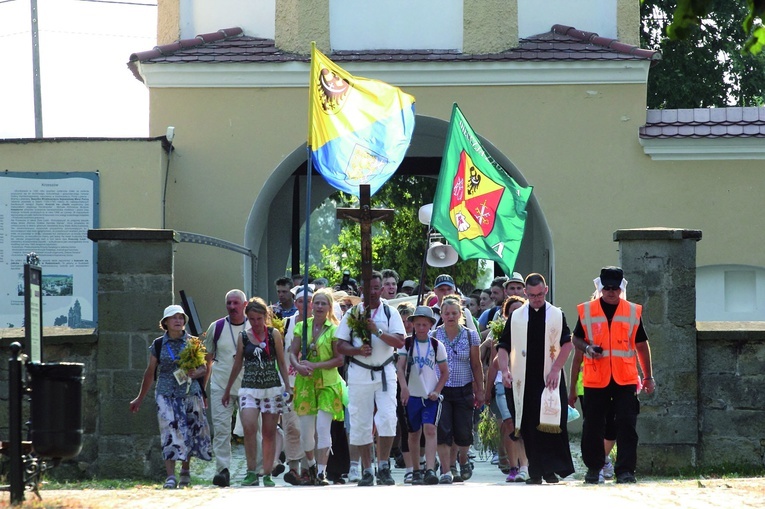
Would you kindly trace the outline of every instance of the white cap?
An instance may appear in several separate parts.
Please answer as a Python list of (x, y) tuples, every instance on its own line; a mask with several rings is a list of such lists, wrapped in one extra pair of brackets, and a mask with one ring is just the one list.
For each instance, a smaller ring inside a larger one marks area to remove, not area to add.
[(164, 314), (161, 321), (162, 321), (177, 314), (183, 314), (183, 315), (187, 324), (189, 319), (184, 310), (182, 306), (178, 305), (170, 305), (164, 309)]

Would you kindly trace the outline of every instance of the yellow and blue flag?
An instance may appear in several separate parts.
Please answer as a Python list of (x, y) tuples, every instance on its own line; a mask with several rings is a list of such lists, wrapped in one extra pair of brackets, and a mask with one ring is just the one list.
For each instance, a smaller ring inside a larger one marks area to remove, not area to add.
[(312, 45), (312, 51), (309, 102), (309, 134), (308, 139), (313, 165), (333, 187), (358, 197), (360, 184), (369, 184), (371, 194), (375, 193), (394, 173), (402, 161), (409, 146), (414, 128), (414, 97), (384, 82), (353, 76), (338, 66)]

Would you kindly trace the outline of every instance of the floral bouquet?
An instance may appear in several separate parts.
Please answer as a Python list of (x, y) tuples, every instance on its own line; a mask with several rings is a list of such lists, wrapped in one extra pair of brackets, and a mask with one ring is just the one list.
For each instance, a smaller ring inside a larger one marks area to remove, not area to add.
[[(179, 369), (186, 373), (199, 367), (206, 364), (206, 356), (207, 352), (203, 343), (198, 337), (190, 336), (187, 340), (185, 347), (181, 351), (179, 356), (178, 365)], [(190, 383), (187, 387), (187, 393), (190, 388)]]
[(363, 345), (370, 344), (371, 342), (372, 333), (368, 330), (367, 321), (369, 317), (369, 313), (366, 310), (361, 312), (359, 306), (355, 306), (348, 312), (347, 323), (352, 332), (352, 335), (361, 339)]
[(271, 320), (271, 324), (273, 328), (277, 330), (283, 336), (285, 332), (284, 321), (284, 320), (276, 316), (273, 316)]
[(496, 318), (489, 323), (488, 326), (495, 342), (498, 342), (501, 337), (505, 327), (506, 321), (504, 318)]

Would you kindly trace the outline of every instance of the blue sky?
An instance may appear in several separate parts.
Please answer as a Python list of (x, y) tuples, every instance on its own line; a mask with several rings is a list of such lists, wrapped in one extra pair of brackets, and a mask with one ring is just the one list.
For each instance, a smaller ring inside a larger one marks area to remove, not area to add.
[[(153, 48), (156, 43), (156, 0), (38, 0), (43, 129), (43, 137), (148, 137), (149, 104), (147, 88), (133, 77), (126, 65), (131, 53)], [(30, 0), (0, 0), (0, 118), (0, 138), (33, 138), (35, 133), (32, 61), (31, 8)]]

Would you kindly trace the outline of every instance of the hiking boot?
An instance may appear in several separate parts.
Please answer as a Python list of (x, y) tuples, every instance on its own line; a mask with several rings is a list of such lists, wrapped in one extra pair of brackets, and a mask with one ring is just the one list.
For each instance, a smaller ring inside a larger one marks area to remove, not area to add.
[(212, 483), (217, 486), (222, 487), (226, 487), (230, 486), (230, 474), (228, 469), (226, 467), (222, 470), (213, 477)]
[(506, 478), (506, 482), (515, 482), (516, 478), (518, 474), (518, 469), (515, 467), (511, 468)]
[(392, 478), (390, 470), (387, 466), (379, 470), (377, 478), (377, 484), (380, 485), (380, 484), (390, 486), (395, 485), (395, 480)]
[(361, 477), (361, 478), (358, 483), (358, 486), (374, 486), (375, 482), (374, 481), (374, 476), (371, 472), (365, 471)]
[(298, 486), (302, 485), (302, 481), (298, 473), (294, 469), (290, 469), (284, 476), (284, 481), (294, 486)]
[(425, 473), (424, 478), (423, 480), (425, 485), (434, 485), (439, 483), (439, 479), (434, 470), (430, 469), (428, 469)]
[(630, 472), (623, 472), (619, 474), (618, 473), (616, 480), (616, 482), (620, 484), (629, 483), (635, 483), (637, 482), (635, 476)]
[(264, 475), (263, 480), (263, 486), (266, 487), (275, 487), (276, 485), (274, 481), (272, 479), (270, 475)]
[(598, 484), (599, 482), (599, 472), (595, 470), (591, 469), (588, 469), (587, 473), (585, 475), (584, 480), (585, 484)]
[(448, 472), (446, 473), (441, 475), (441, 476), (438, 482), (440, 484), (452, 484), (454, 480), (453, 477), (452, 473)]
[(248, 471), (245, 477), (241, 483), (241, 486), (259, 486), (259, 477), (257, 473), (253, 471)]
[(450, 472), (452, 477), (452, 481), (456, 483), (461, 482), (463, 482), (463, 480), (459, 474), (457, 470), (456, 466), (452, 466), (451, 468), (450, 466)]
[[(416, 470), (411, 473), (411, 478), (410, 483), (413, 485), (423, 485), (424, 483), (423, 472), (420, 470)], [(407, 482), (406, 479), (406, 475), (405, 478), (405, 483)]]
[(460, 465), (460, 478), (464, 481), (465, 481), (469, 480), (472, 476), (472, 470), (473, 472), (472, 464), (469, 462)]

